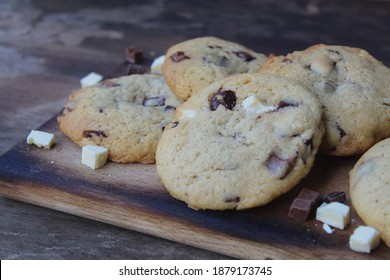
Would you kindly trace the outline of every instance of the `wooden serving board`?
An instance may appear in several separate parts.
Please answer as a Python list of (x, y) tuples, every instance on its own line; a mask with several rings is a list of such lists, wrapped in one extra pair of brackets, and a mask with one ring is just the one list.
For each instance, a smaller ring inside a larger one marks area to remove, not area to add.
[[(351, 213), (352, 222), (344, 231), (336, 230), (331, 236), (322, 229), (322, 224), (313, 218), (303, 224), (298, 223), (288, 218), (288, 211), (292, 202), (303, 186), (324, 194), (335, 190), (348, 192), (349, 171), (356, 162), (356, 158), (317, 157), (315, 165), (309, 175), (293, 190), (266, 206), (243, 211), (196, 211), (187, 207), (185, 203), (176, 200), (168, 194), (157, 176), (155, 165), (135, 164), (120, 164), (109, 162), (101, 169), (93, 170), (81, 164), (81, 148), (61, 133), (57, 124), (55, 116), (38, 129), (55, 134), (56, 144), (50, 151), (31, 145), (27, 145), (24, 140), (0, 157), (0, 195), (10, 198), (88, 218), (220, 253), (233, 257), (245, 259), (390, 259), (390, 248), (382, 244), (370, 254), (362, 254), (351, 251), (348, 246), (348, 240), (353, 231), (361, 222), (353, 208)], [(348, 197), (346, 203), (351, 205)]]

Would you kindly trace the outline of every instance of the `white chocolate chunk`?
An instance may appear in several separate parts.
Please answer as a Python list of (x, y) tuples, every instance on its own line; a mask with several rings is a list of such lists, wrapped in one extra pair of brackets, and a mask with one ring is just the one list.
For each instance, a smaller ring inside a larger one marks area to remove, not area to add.
[(324, 223), (322, 227), (326, 233), (331, 234), (333, 234), (334, 231), (328, 224)]
[(243, 100), (242, 105), (245, 109), (246, 111), (251, 112), (258, 114), (269, 112), (273, 111), (277, 109), (277, 106), (271, 105), (273, 106), (267, 106), (263, 104), (254, 96), (250, 96)]
[(359, 252), (365, 253), (369, 253), (374, 249), (380, 244), (380, 235), (379, 231), (374, 228), (367, 226), (359, 226), (359, 227), (355, 229), (349, 240), (349, 247), (353, 250)]
[(107, 160), (108, 155), (108, 151), (109, 150), (104, 147), (99, 146), (87, 145), (82, 148), (82, 158), (81, 162), (89, 167), (93, 169), (96, 169), (101, 167), (104, 166)]
[(324, 203), (319, 207), (317, 209), (316, 214), (316, 218), (317, 220), (342, 230), (349, 223), (350, 219), (350, 210), (349, 206), (346, 205), (338, 202), (333, 202), (329, 203)]
[(162, 66), (165, 59), (165, 55), (161, 55), (155, 59), (154, 60), (151, 65), (151, 73), (154, 74), (158, 74), (162, 75)]
[(194, 118), (196, 116), (197, 112), (194, 110), (180, 110), (179, 113), (180, 114), (179, 117), (180, 119), (185, 118)]
[(27, 139), (27, 144), (34, 144), (39, 147), (44, 147), (42, 148), (50, 149), (54, 143), (54, 135), (46, 132), (36, 130), (32, 130), (28, 136)]
[(99, 82), (103, 79), (103, 76), (97, 73), (93, 72), (92, 72), (80, 80), (81, 86), (82, 88), (93, 85)]

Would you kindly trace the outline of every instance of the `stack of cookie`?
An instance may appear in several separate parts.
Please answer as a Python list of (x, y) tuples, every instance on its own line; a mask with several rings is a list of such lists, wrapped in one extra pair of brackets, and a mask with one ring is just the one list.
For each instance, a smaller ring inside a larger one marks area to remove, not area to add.
[[(310, 171), (318, 151), (328, 155), (339, 156), (361, 155), (378, 142), (390, 136), (390, 70), (364, 50), (341, 46), (315, 45), (303, 51), (296, 51), (285, 56), (265, 56), (236, 43), (212, 37), (205, 37), (185, 41), (169, 48), (162, 65), (162, 75), (148, 74), (127, 76), (111, 80), (107, 80), (81, 90), (72, 95), (58, 119), (62, 131), (81, 146), (89, 144), (100, 145), (109, 149), (109, 160), (126, 163), (135, 162), (156, 163), (158, 173), (164, 185), (171, 195), (195, 209), (225, 210), (230, 209), (246, 209), (266, 204), (295, 186)], [(358, 188), (362, 177), (374, 171), (375, 166), (359, 162), (359, 166), (370, 166), (351, 173), (354, 189)], [(383, 182), (383, 188), (389, 187), (389, 177)], [(383, 211), (390, 211), (388, 198)], [(390, 215), (386, 215), (386, 225), (390, 224)], [(379, 176), (386, 176), (385, 171)]]

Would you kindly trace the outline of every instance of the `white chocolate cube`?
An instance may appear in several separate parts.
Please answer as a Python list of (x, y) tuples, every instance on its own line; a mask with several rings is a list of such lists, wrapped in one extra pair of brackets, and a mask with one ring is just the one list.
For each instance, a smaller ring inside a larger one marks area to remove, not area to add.
[(365, 253), (369, 253), (374, 249), (380, 244), (380, 233), (374, 228), (367, 226), (359, 226), (359, 227), (355, 229), (353, 234), (350, 236), (349, 243), (349, 247), (353, 250), (359, 252)]
[(151, 73), (154, 74), (158, 74), (162, 75), (162, 66), (164, 62), (165, 58), (165, 55), (161, 55), (163, 56), (160, 56), (155, 59), (154, 60), (151, 65)]
[(103, 79), (103, 76), (97, 73), (93, 72), (92, 72), (80, 80), (81, 86), (82, 88), (93, 85), (99, 82)]
[(82, 148), (82, 158), (81, 162), (89, 167), (93, 169), (96, 169), (101, 167), (104, 166), (107, 160), (108, 155), (108, 151), (109, 150), (104, 147), (99, 146), (87, 145)]
[(267, 106), (263, 104), (254, 96), (250, 96), (243, 100), (242, 105), (245, 109), (246, 111), (251, 112), (258, 114), (264, 113), (266, 112), (270, 112), (276, 109), (276, 106)]
[(317, 209), (316, 214), (316, 218), (317, 220), (339, 229), (343, 230), (348, 223), (349, 225), (350, 217), (350, 210), (349, 206), (346, 205), (338, 202), (333, 202), (329, 203), (324, 203), (319, 207)]
[(44, 147), (42, 148), (50, 149), (54, 143), (54, 135), (46, 132), (36, 130), (32, 130), (28, 136), (27, 139), (27, 144), (34, 144), (39, 147)]

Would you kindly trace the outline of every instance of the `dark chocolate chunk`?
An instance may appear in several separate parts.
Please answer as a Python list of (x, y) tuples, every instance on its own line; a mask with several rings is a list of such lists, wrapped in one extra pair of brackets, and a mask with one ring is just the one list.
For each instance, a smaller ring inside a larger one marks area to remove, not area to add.
[(285, 178), (292, 170), (294, 166), (296, 159), (296, 157), (295, 157), (291, 159), (285, 159), (281, 158), (277, 155), (275, 153), (271, 153), (266, 162), (266, 167), (281, 180)]
[(223, 56), (209, 54), (203, 57), (203, 62), (207, 64), (213, 64), (222, 67), (226, 67), (228, 63), (228, 61), (227, 57)]
[(99, 84), (101, 87), (108, 88), (120, 86), (118, 83), (115, 83), (111, 81), (107, 80), (103, 81)]
[(83, 133), (83, 138), (94, 138), (92, 137), (97, 136), (101, 138), (103, 137), (107, 137), (108, 136), (104, 133), (106, 132), (101, 131), (91, 130), (84, 130)]
[(141, 50), (134, 47), (127, 47), (125, 50), (125, 54), (126, 60), (132, 63), (133, 63), (137, 64), (142, 62), (143, 58), (143, 53)]
[(340, 137), (340, 139), (344, 137), (345, 135), (346, 137), (346, 133), (336, 121), (336, 129), (338, 130)]
[(142, 105), (146, 107), (153, 107), (164, 106), (165, 104), (165, 98), (164, 96), (161, 96), (157, 97), (151, 97), (149, 98), (145, 97), (142, 102)]
[(165, 108), (165, 111), (176, 110), (176, 107), (169, 105), (168, 104)]
[(209, 103), (209, 107), (211, 111), (215, 111), (218, 107), (220, 105), (224, 106), (227, 109), (232, 110), (236, 104), (236, 100), (237, 100), (235, 93), (233, 91), (229, 90), (224, 91), (220, 89), (217, 93), (211, 94), (208, 99)]
[(333, 53), (339, 55), (340, 55), (340, 52), (335, 50), (329, 49), (328, 48), (328, 52)]
[(344, 192), (339, 192), (335, 191), (321, 196), (320, 200), (322, 204), (324, 201), (325, 203), (338, 202), (342, 203), (345, 202), (346, 198), (346, 193)]
[(289, 64), (292, 63), (292, 60), (288, 58), (284, 58), (283, 57), (282, 62)]
[(126, 68), (126, 72), (125, 75), (142, 74), (144, 74), (149, 71), (149, 67), (148, 67), (144, 65), (138, 64), (128, 63)]
[(179, 51), (175, 53), (170, 56), (171, 60), (176, 63), (180, 62), (181, 61), (186, 59), (190, 59), (190, 57), (188, 57), (183, 51)]
[(236, 54), (235, 55), (241, 59), (246, 62), (249, 62), (255, 59), (256, 59), (256, 58), (247, 52), (243, 51), (237, 51), (232, 53)]
[(296, 221), (302, 223), (306, 221), (309, 217), (310, 215), (317, 206), (318, 204), (319, 193), (308, 189), (307, 188), (303, 188), (299, 194), (294, 200), (289, 210), (288, 217), (291, 218)]
[(390, 101), (389, 103), (383, 102), (383, 105), (388, 106), (390, 106)]
[(176, 122), (171, 122), (171, 128), (174, 128), (178, 126), (179, 122), (175, 121)]
[(236, 203), (240, 202), (240, 198), (238, 195), (237, 197), (233, 197), (225, 199), (224, 201), (227, 203)]
[(304, 142), (305, 146), (306, 145), (308, 149), (312, 150), (313, 144), (312, 138), (308, 139), (305, 139)]
[(284, 108), (289, 107), (298, 107), (298, 104), (285, 101), (280, 101), (277, 105), (276, 111), (277, 111)]
[(103, 113), (103, 109), (101, 108), (99, 108), (99, 113)]

